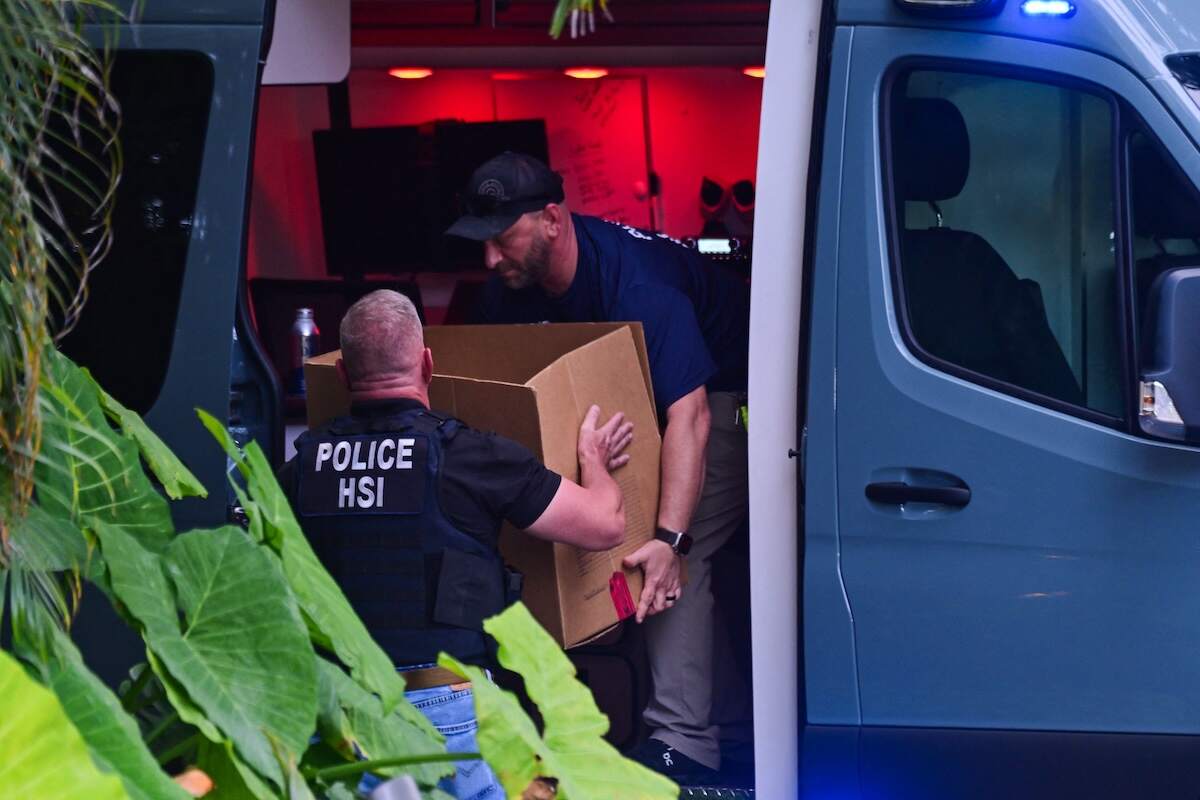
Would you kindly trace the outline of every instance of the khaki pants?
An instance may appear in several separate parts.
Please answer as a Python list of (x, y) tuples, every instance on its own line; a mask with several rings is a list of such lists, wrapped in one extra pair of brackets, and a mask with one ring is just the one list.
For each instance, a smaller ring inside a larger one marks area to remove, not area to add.
[[(651, 735), (696, 761), (714, 769), (720, 766), (720, 740), (743, 739), (749, 742), (751, 705), (748, 678), (734, 667), (727, 636), (716, 612), (711, 582), (711, 557), (741, 525), (748, 512), (747, 442), (745, 429), (734, 422), (741, 395), (717, 391), (708, 395), (712, 419), (706, 454), (705, 483), (689, 531), (694, 543), (687, 557), (688, 582), (676, 606), (645, 621), (645, 634), (653, 687), (643, 720), (651, 729)], [(714, 683), (718, 688), (714, 704)]]

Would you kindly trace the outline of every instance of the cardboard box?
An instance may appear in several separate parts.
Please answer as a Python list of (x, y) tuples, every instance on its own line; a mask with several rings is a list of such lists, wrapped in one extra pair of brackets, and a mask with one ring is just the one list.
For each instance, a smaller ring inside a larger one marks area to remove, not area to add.
[[(568, 545), (546, 542), (507, 528), (501, 535), (501, 549), (506, 561), (525, 575), (524, 603), (564, 648), (583, 644), (603, 633), (631, 614), (642, 588), (641, 570), (623, 570), (620, 560), (652, 538), (657, 520), (661, 439), (659, 435), (645, 344), (640, 323), (596, 323), (480, 326), (436, 326), (425, 329), (426, 344), (432, 349), (435, 375), (430, 388), (431, 407), (456, 416), (476, 428), (494, 431), (527, 446), (551, 469), (578, 482), (577, 430), (591, 403), (601, 406), (601, 422), (621, 410), (635, 425), (630, 463), (613, 473), (623, 491), (627, 524), (624, 544), (608, 552), (588, 552)], [(305, 363), (309, 427), (313, 427), (348, 411), (349, 397), (336, 372), (337, 351), (312, 358)]]

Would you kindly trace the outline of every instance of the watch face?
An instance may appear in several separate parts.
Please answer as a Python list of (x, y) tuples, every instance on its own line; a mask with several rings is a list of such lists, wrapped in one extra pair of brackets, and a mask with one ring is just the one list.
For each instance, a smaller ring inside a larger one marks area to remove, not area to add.
[(686, 555), (690, 549), (692, 544), (692, 539), (688, 534), (681, 532), (674, 531), (659, 527), (655, 533), (655, 538), (668, 544), (677, 555)]

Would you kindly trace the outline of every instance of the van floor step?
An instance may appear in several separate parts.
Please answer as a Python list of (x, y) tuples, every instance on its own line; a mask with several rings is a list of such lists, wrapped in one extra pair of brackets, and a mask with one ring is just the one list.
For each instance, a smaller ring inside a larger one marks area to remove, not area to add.
[(755, 796), (754, 790), (748, 789), (721, 787), (681, 787), (680, 800), (686, 800), (690, 798), (695, 798), (717, 800), (741, 800), (745, 798), (752, 800)]

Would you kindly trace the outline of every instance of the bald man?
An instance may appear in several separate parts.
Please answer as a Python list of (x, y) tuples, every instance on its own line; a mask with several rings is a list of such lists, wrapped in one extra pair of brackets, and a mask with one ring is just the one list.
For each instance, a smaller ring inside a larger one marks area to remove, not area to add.
[[(409, 698), (444, 735), (451, 752), (477, 752), (471, 686), (433, 664), (441, 650), (467, 662), (487, 666), (489, 648), (480, 623), (516, 599), (520, 589), (503, 565), (496, 543), (504, 519), (532, 536), (600, 551), (621, 543), (625, 527), (622, 493), (609, 473), (627, 462), (633, 427), (619, 413), (597, 428), (599, 409), (593, 405), (580, 428), (577, 445), (581, 480), (579, 485), (545, 468), (528, 449), (502, 437), (473, 430), (458, 420), (429, 409), (428, 387), (433, 373), (433, 355), (424, 344), (421, 324), (412, 303), (400, 293), (381, 289), (354, 303), (341, 322), (339, 371), (351, 394), (351, 414), (302, 434), (296, 441), (297, 456), (284, 467), (281, 480), (316, 551), (376, 640), (405, 674)], [(459, 798), (505, 797), (487, 764), (465, 761), (442, 788)]]

